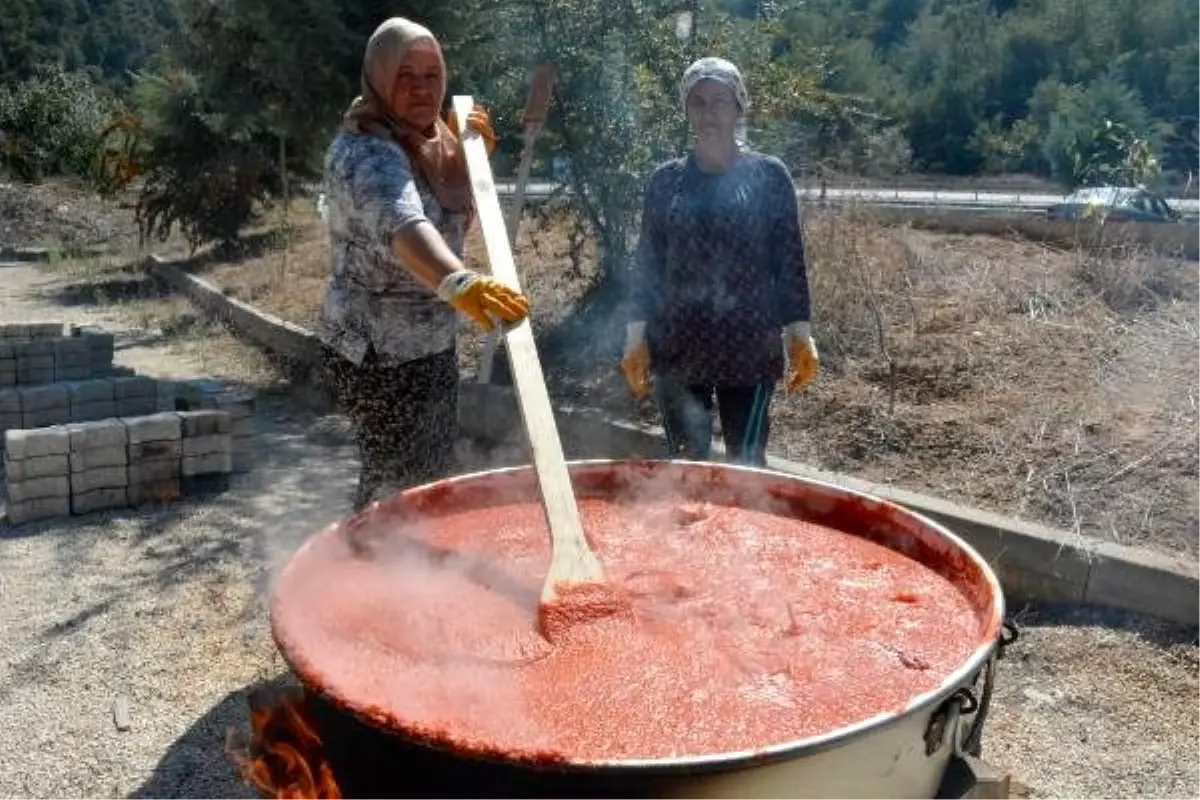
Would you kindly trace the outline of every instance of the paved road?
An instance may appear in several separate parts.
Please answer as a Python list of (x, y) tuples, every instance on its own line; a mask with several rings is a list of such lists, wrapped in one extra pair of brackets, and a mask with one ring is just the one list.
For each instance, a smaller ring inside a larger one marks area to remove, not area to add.
[[(826, 190), (826, 200), (833, 202), (853, 201), (883, 205), (956, 208), (982, 210), (1006, 209), (1024, 211), (1040, 211), (1063, 199), (1064, 195), (1048, 193), (1020, 193), (952, 190), (930, 190), (875, 188), (830, 188)], [(1200, 216), (1200, 201), (1193, 199), (1174, 199), (1167, 202), (1190, 219)], [(532, 198), (548, 196), (556, 190), (558, 185), (550, 182), (537, 182), (526, 185), (526, 196)], [(820, 198), (820, 189), (807, 188), (798, 190), (798, 195), (804, 200), (815, 200)], [(515, 185), (510, 182), (496, 182), (499, 194), (511, 193)]]

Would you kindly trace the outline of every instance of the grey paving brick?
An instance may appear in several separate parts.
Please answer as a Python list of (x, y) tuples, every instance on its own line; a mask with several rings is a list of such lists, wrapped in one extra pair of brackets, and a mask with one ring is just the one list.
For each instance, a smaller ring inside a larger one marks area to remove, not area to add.
[(22, 409), (21, 389), (6, 389), (0, 391), (0, 413), (20, 413)]
[(66, 387), (55, 385), (28, 388), (22, 391), (22, 411), (39, 410), (50, 408), (68, 408), (70, 403), (70, 396)]
[(244, 473), (252, 470), (255, 462), (255, 457), (253, 453), (247, 452), (235, 452), (231, 453), (231, 473)]
[(69, 474), (69, 462), (67, 454), (57, 454), (17, 460), (5, 459), (5, 467), (6, 481), (17, 482), (40, 478), (61, 476)]
[(25, 430), (8, 430), (5, 435), (5, 445), (6, 457), (15, 460), (20, 460), (42, 456), (68, 453), (70, 442), (68, 431), (65, 427)]
[(23, 427), (30, 429), (62, 425), (71, 422), (70, 410), (67, 406), (57, 408), (46, 408), (22, 412)]
[(46, 356), (18, 356), (16, 361), (18, 375), (22, 373), (53, 371), (55, 367), (55, 362), (52, 355)]
[(53, 340), (53, 351), (57, 359), (72, 356), (82, 356), (86, 359), (90, 352), (90, 347), (88, 343), (85, 339), (74, 337), (61, 337)]
[(130, 462), (127, 468), (127, 485), (156, 482), (164, 480), (177, 479), (181, 474), (182, 463), (180, 459), (160, 459), (156, 460)]
[(80, 452), (111, 448), (118, 448), (124, 454), (128, 439), (127, 428), (121, 420), (110, 418), (95, 421), (72, 423), (69, 427), (70, 452)]
[(235, 421), (252, 415), (254, 410), (254, 394), (242, 392), (228, 392), (215, 397), (215, 407), (228, 412)]
[(13, 344), (5, 339), (0, 339), (0, 361), (5, 361), (14, 359), (14, 351)]
[(47, 338), (34, 338), (19, 344), (14, 347), (14, 351), (19, 358), (23, 356), (28, 357), (50, 357), (52, 360), (55, 350), (55, 340)]
[(129, 463), (167, 459), (179, 460), (183, 455), (182, 439), (160, 441), (128, 445), (128, 453)]
[(66, 325), (62, 322), (54, 322), (42, 321), (44, 322), (26, 323), (27, 335), (33, 338), (53, 338), (64, 337), (66, 334)]
[(106, 509), (127, 507), (129, 505), (126, 487), (104, 487), (81, 493), (73, 493), (71, 497), (71, 509), (73, 514), (79, 515)]
[(74, 451), (69, 454), (69, 466), (72, 473), (107, 467), (118, 467), (125, 468), (127, 463), (127, 454), (124, 447), (103, 447), (97, 449)]
[[(16, 429), (21, 429), (23, 425), (23, 419), (22, 415), (18, 413), (0, 412), (0, 434), (9, 430)], [(4, 444), (0, 439), (0, 447)]]
[(115, 466), (103, 467), (70, 473), (70, 486), (72, 494), (91, 492), (96, 489), (123, 487), (128, 485), (128, 476), (126, 466)]
[(157, 396), (157, 384), (153, 378), (135, 375), (127, 377), (120, 377), (113, 379), (114, 395), (117, 400), (130, 397)]
[(131, 445), (147, 442), (170, 440), (181, 438), (181, 424), (177, 412), (159, 412), (154, 414), (136, 417), (125, 418), (124, 421), (129, 432), (129, 441)]
[(230, 432), (233, 437), (238, 438), (247, 437), (252, 437), (255, 432), (255, 419), (251, 416), (246, 416), (232, 421)]
[(129, 505), (137, 507), (152, 503), (168, 502), (177, 499), (181, 496), (180, 479), (176, 477), (172, 479), (134, 484), (130, 484), (127, 490), (127, 494)]
[(153, 395), (122, 398), (116, 401), (116, 412), (119, 417), (135, 417), (155, 414), (159, 412), (157, 397)]
[(114, 349), (114, 334), (97, 328), (92, 328), (84, 333), (83, 338), (88, 343), (90, 350), (106, 350), (110, 352)]
[(193, 456), (185, 456), (181, 461), (181, 475), (185, 477), (213, 473), (228, 473), (232, 471), (232, 457), (230, 452)]
[(232, 452), (231, 441), (229, 434), (210, 434), (205, 436), (187, 437), (183, 438), (183, 458), (187, 458)]
[(233, 421), (228, 412), (212, 409), (179, 412), (184, 438), (202, 437), (217, 434), (230, 434)]
[(53, 369), (47, 370), (25, 371), (19, 371), (16, 376), (16, 384), (20, 386), (33, 387), (39, 387), (55, 383), (55, 373)]
[(85, 380), (92, 375), (92, 371), (88, 365), (77, 366), (56, 364), (54, 376), (56, 382)]
[(32, 521), (51, 518), (69, 516), (71, 511), (70, 497), (66, 496), (41, 498), (18, 502), (9, 501), (6, 512), (10, 524), (18, 525)]
[(182, 495), (188, 497), (202, 496), (220, 493), (228, 490), (230, 486), (230, 473), (210, 473), (201, 475), (185, 476), (180, 479), (180, 490)]
[(12, 387), (17, 385), (17, 373), (15, 371), (4, 371), (0, 368), (0, 387)]
[(7, 485), (9, 502), (20, 502), (47, 497), (66, 496), (70, 495), (70, 486), (69, 475), (59, 475), (19, 481), (10, 481)]
[(117, 417), (116, 403), (112, 401), (102, 401), (83, 405), (76, 405), (71, 407), (71, 421), (76, 422), (98, 420)]
[(7, 338), (25, 338), (28, 334), (28, 330), (27, 325), (18, 323), (5, 323), (0, 328), (0, 334)]
[(72, 402), (87, 403), (102, 401), (115, 401), (113, 381), (106, 379), (91, 379), (89, 380), (82, 380), (69, 386), (68, 391)]

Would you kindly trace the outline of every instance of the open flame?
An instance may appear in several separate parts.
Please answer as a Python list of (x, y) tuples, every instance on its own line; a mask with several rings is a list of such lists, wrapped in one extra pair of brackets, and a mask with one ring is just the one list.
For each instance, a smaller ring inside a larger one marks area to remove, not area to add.
[(265, 798), (312, 798), (341, 800), (342, 795), (314, 725), (306, 712), (304, 690), (300, 687), (288, 687), (275, 692), (248, 696), (250, 708), (250, 741), (242, 746), (229, 745), (228, 750), (244, 780), (258, 788)]

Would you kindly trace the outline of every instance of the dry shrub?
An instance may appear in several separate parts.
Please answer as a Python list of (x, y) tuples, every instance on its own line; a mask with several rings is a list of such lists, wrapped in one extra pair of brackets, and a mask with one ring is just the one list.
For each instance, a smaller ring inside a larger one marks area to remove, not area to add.
[(1189, 278), (1194, 276), (1195, 266), (1162, 257), (1139, 247), (1124, 247), (1096, 252), (1079, 252), (1073, 275), (1083, 289), (1097, 297), (1108, 307), (1119, 314), (1126, 314), (1153, 311), (1172, 301), (1181, 299), (1189, 293)]
[(832, 366), (842, 366), (848, 358), (879, 357), (888, 360), (891, 327), (894, 319), (911, 318), (911, 285), (907, 269), (911, 254), (898, 235), (855, 213), (814, 212), (806, 216), (804, 227), (815, 330), (822, 346), (822, 357)]

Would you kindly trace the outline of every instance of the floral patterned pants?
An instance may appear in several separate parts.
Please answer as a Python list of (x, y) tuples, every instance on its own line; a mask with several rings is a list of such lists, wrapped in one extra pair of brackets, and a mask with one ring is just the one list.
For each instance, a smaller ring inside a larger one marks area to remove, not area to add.
[(339, 407), (350, 419), (359, 449), (361, 466), (354, 508), (360, 510), (375, 500), (385, 483), (399, 490), (447, 476), (454, 467), (454, 443), (457, 436), (458, 368), (456, 352), (452, 349), (394, 366), (380, 365), (373, 349), (369, 350), (361, 365), (357, 365), (331, 349), (324, 348), (324, 374)]

